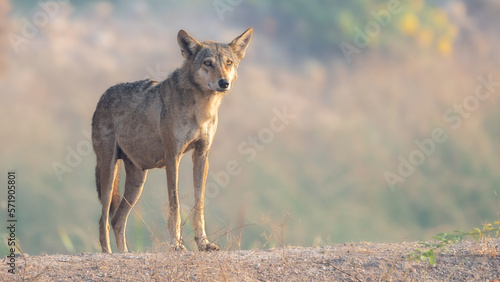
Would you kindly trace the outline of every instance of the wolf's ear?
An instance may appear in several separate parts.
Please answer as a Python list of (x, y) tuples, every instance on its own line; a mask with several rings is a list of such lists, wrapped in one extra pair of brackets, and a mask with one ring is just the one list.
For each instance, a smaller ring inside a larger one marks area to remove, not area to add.
[(230, 44), (230, 46), (237, 55), (240, 60), (244, 57), (246, 48), (247, 48), (249, 43), (250, 43), (253, 33), (253, 29), (249, 28), (242, 34), (233, 40)]
[(194, 55), (198, 52), (201, 47), (201, 43), (189, 35), (186, 31), (182, 30), (181, 29), (178, 33), (177, 38), (178, 44), (181, 49), (181, 52), (184, 58), (189, 59), (193, 58)]

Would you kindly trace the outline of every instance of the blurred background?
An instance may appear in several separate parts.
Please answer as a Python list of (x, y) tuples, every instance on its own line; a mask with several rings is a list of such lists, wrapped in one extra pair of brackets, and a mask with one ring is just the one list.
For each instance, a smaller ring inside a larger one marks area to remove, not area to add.
[[(0, 180), (6, 188), (7, 171), (16, 170), (18, 183), (16, 205), (18, 239), (24, 252), (31, 254), (101, 251), (98, 242), (98, 222), (101, 210), (94, 184), (95, 157), (89, 140), (91, 116), (102, 93), (113, 84), (147, 78), (162, 80), (183, 62), (176, 40), (178, 29), (184, 29), (200, 41), (211, 40), (229, 42), (249, 27), (254, 27), (254, 37), (239, 68), (239, 79), (220, 107), (218, 131), (211, 151), (207, 193), (206, 219), (208, 236), (225, 249), (265, 248), (286, 245), (317, 246), (343, 242), (396, 242), (428, 239), (436, 233), (470, 229), (499, 218), (496, 193), (500, 193), (500, 32), (500, 3), (496, 1), (321, 0), (304, 2), (296, 0), (132, 1), (56, 1), (0, 0), (0, 106), (2, 117), (0, 124)], [(151, 170), (142, 197), (129, 218), (127, 232), (129, 248), (134, 251), (162, 251), (169, 238), (165, 228), (167, 195), (165, 171)], [(180, 175), (183, 233), (188, 248), (195, 249), (189, 213), (193, 204), (192, 167), (190, 153), (182, 159)], [(2, 214), (6, 219), (7, 191), (4, 187), (0, 200)], [(6, 253), (5, 232), (2, 228), (0, 251)], [(270, 124), (277, 119), (284, 125), (277, 130)]]

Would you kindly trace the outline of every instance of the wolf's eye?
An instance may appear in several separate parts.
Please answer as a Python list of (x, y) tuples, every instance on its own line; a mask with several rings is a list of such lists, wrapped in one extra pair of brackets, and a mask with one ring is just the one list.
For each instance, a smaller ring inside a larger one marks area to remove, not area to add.
[(228, 65), (226, 66), (231, 66), (233, 63), (233, 61), (229, 60), (227, 60), (226, 64)]
[(213, 66), (212, 65), (212, 62), (210, 61), (205, 61), (204, 64), (205, 65), (209, 67)]

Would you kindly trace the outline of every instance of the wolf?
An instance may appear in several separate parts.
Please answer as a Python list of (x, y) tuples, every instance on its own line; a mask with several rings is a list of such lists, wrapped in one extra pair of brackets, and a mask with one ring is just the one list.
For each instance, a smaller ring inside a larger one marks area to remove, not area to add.
[[(179, 163), (184, 153), (192, 150), (194, 189), (195, 202), (192, 220), (196, 243), (200, 251), (220, 250), (218, 246), (208, 240), (205, 229), (204, 208), (205, 184), (209, 167), (208, 156), (218, 124), (218, 110), (222, 100), (234, 84), (237, 77), (237, 68), (252, 38), (253, 29), (249, 28), (228, 44), (211, 41), (199, 42), (182, 29), (177, 33), (177, 40), (184, 62), (182, 66), (174, 71), (164, 80), (160, 82), (149, 79), (128, 83), (121, 83), (107, 89), (100, 99), (92, 118), (92, 141), (97, 160), (95, 174), (98, 197), (102, 204), (102, 212), (99, 223), (99, 238), (102, 252), (111, 253), (109, 234), (110, 218), (119, 252), (128, 252), (125, 231), (128, 216), (141, 195), (148, 170), (155, 168), (165, 168), (167, 177), (168, 200), (169, 204), (167, 228), (172, 237), (172, 247), (176, 250), (185, 250), (182, 241), (180, 225), (181, 221), (178, 191), (178, 175)], [(123, 196), (119, 195), (119, 160), (123, 161), (126, 174), (125, 186)]]

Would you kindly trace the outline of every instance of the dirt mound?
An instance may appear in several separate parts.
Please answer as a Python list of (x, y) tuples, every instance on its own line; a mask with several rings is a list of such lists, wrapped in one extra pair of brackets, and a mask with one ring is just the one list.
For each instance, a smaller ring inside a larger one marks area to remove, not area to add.
[(322, 281), (339, 280), (363, 281), (368, 280), (475, 280), (490, 281), (500, 278), (500, 240), (491, 240), (486, 244), (466, 241), (451, 246), (449, 252), (438, 255), (435, 265), (431, 266), (428, 262), (423, 262), (408, 260), (408, 253), (418, 247), (418, 243), (347, 243), (315, 248), (290, 247), (285, 249), (226, 251), (205, 253), (199, 252), (129, 253), (112, 254), (86, 253), (71, 255), (45, 255), (35, 256), (25, 255), (16, 258), (16, 274), (8, 273), (7, 259), (0, 265), (1, 277), (6, 281), (27, 279), (45, 281), (74, 280), (97, 281), (147, 281), (151, 280), (172, 281), (273, 281), (278, 280), (301, 281), (318, 280)]

